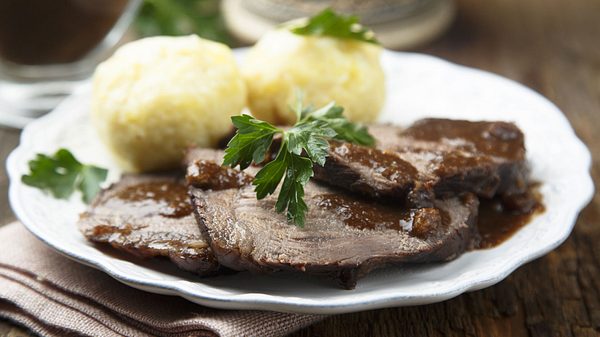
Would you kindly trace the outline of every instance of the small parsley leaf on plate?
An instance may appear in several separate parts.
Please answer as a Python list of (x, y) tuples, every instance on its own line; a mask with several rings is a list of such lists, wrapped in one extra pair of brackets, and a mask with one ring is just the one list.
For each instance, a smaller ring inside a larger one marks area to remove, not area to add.
[(81, 163), (75, 158), (71, 152), (65, 149), (59, 149), (54, 155), (50, 156), (43, 154), (37, 154), (35, 158), (29, 162), (30, 174), (22, 175), (21, 179), (24, 184), (41, 189), (48, 192), (56, 198), (66, 199), (72, 195), (76, 189), (82, 192), (82, 198), (84, 202), (89, 203), (93, 200), (94, 196), (99, 192), (101, 183), (106, 179), (108, 171), (102, 168), (90, 165), (86, 165)]
[(335, 139), (341, 140), (356, 144), (367, 146), (372, 146), (375, 144), (375, 140), (369, 133), (365, 126), (350, 122), (350, 121), (343, 116), (343, 107), (336, 105), (333, 102), (313, 112), (304, 113), (302, 118), (307, 121), (320, 121), (328, 125), (329, 128), (333, 129), (336, 133)]

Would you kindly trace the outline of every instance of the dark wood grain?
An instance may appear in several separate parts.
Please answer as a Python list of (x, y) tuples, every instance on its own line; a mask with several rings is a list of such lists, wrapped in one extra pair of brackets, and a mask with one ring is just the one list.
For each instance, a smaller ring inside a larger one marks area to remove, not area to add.
[[(596, 193), (592, 202), (581, 214), (573, 233), (567, 241), (552, 253), (520, 268), (504, 281), (490, 288), (462, 295), (446, 302), (425, 306), (388, 309), (334, 316), (292, 335), (296, 337), (315, 336), (529, 336), (562, 336), (577, 337), (600, 336), (600, 208), (600, 194)], [(561, 0), (460, 0), (458, 18), (451, 30), (444, 37), (427, 47), (418, 51), (436, 55), (458, 63), (491, 71), (516, 80), (540, 92), (558, 105), (571, 122), (576, 132), (589, 147), (594, 157), (592, 172), (596, 185), (600, 182), (600, 0), (565, 1)], [(0, 225), (14, 218), (7, 204), (7, 183), (4, 166), (0, 170)], [(17, 142), (18, 132), (0, 129), (0, 158), (4, 158)], [(21, 335), (21, 331), (5, 323), (0, 323), (0, 336)]]

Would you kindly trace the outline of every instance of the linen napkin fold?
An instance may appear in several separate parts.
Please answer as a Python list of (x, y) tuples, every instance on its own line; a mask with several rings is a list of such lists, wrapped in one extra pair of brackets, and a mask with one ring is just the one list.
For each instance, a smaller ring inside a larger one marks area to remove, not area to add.
[(234, 311), (214, 309), (201, 306), (178, 297), (147, 293), (124, 285), (101, 272), (73, 261), (56, 253), (39, 241), (18, 222), (0, 228), (0, 316), (21, 324), (40, 335), (49, 336), (76, 336), (81, 335), (102, 336), (282, 336), (323, 319), (324, 315), (307, 315), (260, 311)]

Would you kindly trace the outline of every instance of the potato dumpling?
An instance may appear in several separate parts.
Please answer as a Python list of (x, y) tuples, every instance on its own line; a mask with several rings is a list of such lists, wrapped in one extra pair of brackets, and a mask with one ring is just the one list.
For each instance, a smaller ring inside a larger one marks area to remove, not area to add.
[(93, 79), (92, 120), (101, 138), (125, 169), (131, 171), (153, 171), (179, 167), (185, 148), (194, 145), (205, 147), (215, 146), (220, 139), (232, 130), (230, 116), (239, 114), (245, 105), (247, 91), (231, 51), (227, 46), (191, 35), (184, 37), (154, 37), (135, 41), (123, 46), (110, 58), (98, 66)]
[(296, 115), (290, 110), (299, 90), (303, 93), (305, 102), (318, 107), (333, 101), (345, 108), (345, 116), (355, 122), (372, 122), (377, 119), (385, 98), (384, 76), (380, 61), (381, 48), (376, 45), (353, 40), (319, 36), (302, 36), (294, 34), (285, 29), (281, 29), (266, 33), (250, 51), (242, 67), (242, 72), (248, 91), (248, 105), (253, 115), (260, 119), (279, 124), (294, 124)]

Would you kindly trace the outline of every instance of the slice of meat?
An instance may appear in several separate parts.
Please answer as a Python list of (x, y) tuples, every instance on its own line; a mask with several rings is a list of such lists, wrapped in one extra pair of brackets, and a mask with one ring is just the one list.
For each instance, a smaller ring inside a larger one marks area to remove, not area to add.
[(380, 197), (391, 198), (404, 201), (418, 186), (420, 176), (416, 168), (409, 162), (401, 158), (398, 153), (336, 141), (330, 141), (329, 155), (323, 167), (314, 165), (315, 178), (327, 184), (340, 187), (351, 191), (358, 192), (369, 197), (382, 198)]
[(471, 192), (483, 197), (489, 198), (495, 195), (508, 196), (526, 192), (528, 171), (525, 158), (524, 135), (513, 123), (499, 122), (474, 122), (459, 120), (435, 119), (425, 119), (404, 130), (391, 126), (371, 126), (370, 131), (377, 141), (376, 148), (370, 148), (339, 142), (331, 142), (329, 156), (324, 167), (315, 166), (315, 177), (324, 182), (370, 196), (407, 200), (410, 205), (421, 206), (430, 206), (433, 199), (453, 196), (466, 192)]
[(107, 243), (120, 250), (145, 258), (160, 256), (167, 257), (180, 268), (203, 275), (210, 275), (219, 271), (219, 265), (207, 242), (203, 237), (194, 216), (185, 184), (177, 177), (154, 175), (126, 175), (118, 182), (101, 192), (87, 211), (81, 214), (78, 225), (85, 237), (93, 242)]
[[(396, 140), (390, 139), (379, 139), (379, 148), (397, 152), (401, 155), (424, 151), (438, 152), (439, 156), (438, 160), (429, 172), (440, 177), (437, 194), (455, 190), (457, 185), (472, 184), (474, 191), (485, 197), (491, 197), (495, 195), (511, 195), (520, 194), (526, 191), (527, 185), (528, 170), (526, 160), (525, 140), (522, 131), (513, 123), (497, 121), (490, 122), (441, 119), (422, 119), (400, 133)], [(488, 184), (478, 185), (475, 180), (468, 175), (473, 173), (477, 179), (482, 178), (484, 174), (479, 172), (479, 166), (493, 169), (493, 176), (498, 179), (498, 184), (493, 187)]]
[[(406, 209), (361, 199), (313, 182), (308, 183), (305, 190), (305, 200), (309, 208), (304, 228), (296, 227), (287, 221), (285, 216), (274, 211), (277, 193), (262, 200), (257, 200), (252, 186), (247, 184), (240, 187), (220, 189), (207, 189), (209, 181), (194, 181), (203, 188), (190, 187), (190, 192), (200, 226), (205, 233), (220, 264), (236, 270), (249, 270), (255, 272), (271, 272), (286, 270), (334, 276), (345, 288), (354, 288), (357, 279), (372, 270), (389, 264), (445, 261), (455, 258), (477, 241), (476, 223), (478, 200), (474, 195), (470, 194), (445, 200), (435, 200), (432, 208)], [(209, 165), (207, 161), (198, 161), (193, 165)], [(204, 171), (201, 167), (189, 171)]]

